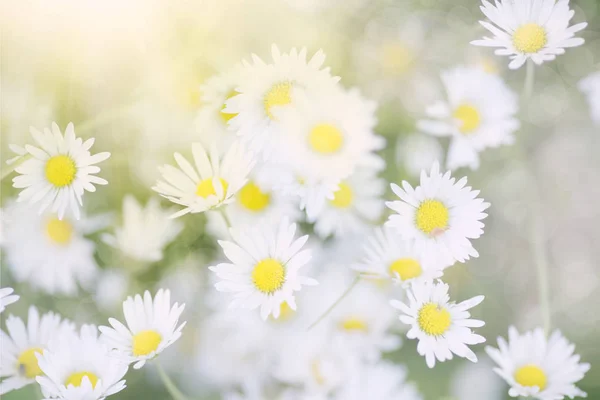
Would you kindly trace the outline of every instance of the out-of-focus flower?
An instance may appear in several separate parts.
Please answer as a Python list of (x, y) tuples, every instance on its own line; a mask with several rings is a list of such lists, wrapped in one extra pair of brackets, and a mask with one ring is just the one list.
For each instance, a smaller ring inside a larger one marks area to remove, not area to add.
[(308, 234), (295, 240), (296, 224), (290, 224), (288, 219), (284, 218), (281, 222), (273, 222), (270, 226), (266, 225), (242, 230), (231, 229), (231, 235), (234, 241), (218, 241), (229, 261), (209, 268), (221, 279), (214, 285), (218, 291), (234, 293), (231, 306), (252, 309), (260, 308), (260, 315), (265, 320), (270, 314), (275, 318), (279, 317), (282, 303), (286, 302), (292, 310), (296, 309), (294, 292), (301, 290), (303, 285), (316, 285), (317, 281), (311, 278), (298, 275), (299, 269), (305, 266), (311, 259), (311, 250), (301, 250), (308, 239)]
[(20, 297), (17, 295), (11, 294), (15, 291), (13, 289), (9, 287), (4, 287), (6, 288), (0, 288), (0, 313), (4, 311), (7, 305), (14, 303), (19, 300)]
[(421, 134), (412, 134), (407, 137), (397, 141), (396, 150), (396, 162), (403, 165), (406, 170), (410, 175), (418, 177), (422, 170), (430, 168), (433, 163), (437, 161), (442, 161), (443, 155), (443, 149), (437, 139)]
[(538, 328), (520, 335), (516, 328), (510, 326), (508, 334), (508, 342), (502, 337), (498, 338), (499, 350), (488, 346), (486, 350), (488, 354), (499, 366), (494, 369), (510, 386), (509, 395), (513, 397), (531, 397), (542, 400), (549, 400), (579, 397), (587, 397), (586, 393), (577, 388), (574, 384), (583, 378), (585, 373), (590, 369), (590, 365), (586, 363), (580, 363), (580, 356), (574, 353), (575, 346), (567, 341), (560, 332), (556, 331), (547, 339), (542, 329)]
[(281, 149), (283, 156), (282, 163), (290, 168), (293, 174), (308, 182), (325, 182), (336, 183), (348, 177), (355, 169), (357, 165), (368, 164), (372, 157), (371, 153), (384, 147), (384, 140), (373, 132), (376, 122), (375, 113), (376, 103), (363, 98), (357, 90), (345, 91), (337, 87), (325, 89), (308, 91), (299, 89), (294, 92), (294, 106), (273, 111), (277, 118), (276, 122), (285, 139)]
[(416, 386), (412, 383), (406, 382), (407, 376), (407, 369), (402, 365), (398, 365), (388, 361), (381, 361), (375, 364), (361, 364), (352, 374), (347, 383), (336, 394), (334, 398), (337, 400), (361, 400), (367, 398), (381, 400), (394, 400), (398, 399), (407, 400), (422, 400), (423, 398)]
[(102, 269), (95, 281), (96, 283), (94, 297), (96, 303), (100, 309), (110, 312), (115, 311), (122, 302), (126, 295), (130, 282), (130, 278), (128, 275), (126, 270), (121, 268), (112, 268), (108, 269)]
[(74, 296), (78, 293), (77, 284), (89, 288), (98, 271), (94, 256), (94, 243), (83, 236), (105, 226), (105, 217), (74, 219), (70, 217), (59, 219), (57, 214), (46, 212), (39, 216), (33, 205), (14, 203), (3, 209), (2, 219), (4, 232), (2, 246), (5, 250), (7, 263), (15, 279), (20, 282), (27, 281), (34, 287), (51, 294), (58, 293)]
[(465, 362), (454, 371), (450, 385), (450, 392), (451, 396), (449, 400), (501, 400), (505, 399), (502, 379), (493, 372), (493, 364), (489, 358), (484, 356), (476, 363)]
[[(93, 146), (95, 139), (91, 138), (83, 142), (81, 138), (76, 138), (73, 124), (69, 123), (63, 136), (57, 124), (53, 122), (51, 130), (46, 128), (41, 132), (32, 127), (30, 131), (34, 139), (40, 147), (27, 145), (23, 148), (12, 144), (11, 149), (19, 156), (15, 158), (30, 157), (15, 169), (20, 175), (13, 179), (13, 187), (23, 189), (19, 194), (18, 201), (26, 201), (32, 204), (41, 203), (40, 213), (50, 206), (52, 211), (58, 213), (58, 217), (61, 221), (67, 209), (71, 209), (76, 218), (80, 219), (80, 208), (84, 190), (91, 192), (96, 190), (94, 184), (107, 185), (107, 181), (94, 175), (101, 170), (96, 164), (109, 158), (111, 153), (105, 152), (92, 155), (89, 150)], [(17, 162), (14, 158), (8, 162)]]
[(308, 220), (315, 223), (315, 232), (323, 238), (333, 234), (337, 236), (343, 236), (364, 231), (378, 222), (384, 210), (382, 199), (385, 189), (385, 181), (377, 176), (377, 171), (371, 168), (358, 167), (352, 175), (340, 182), (330, 198), (323, 201), (321, 207), (315, 207), (319, 212), (307, 208)]
[(373, 235), (369, 237), (364, 247), (364, 256), (360, 263), (356, 264), (353, 268), (376, 278), (391, 279), (396, 280), (405, 285), (418, 281), (426, 281), (442, 277), (443, 269), (448, 266), (430, 254), (419, 253), (406, 241), (401, 238), (399, 234), (389, 227), (382, 228), (376, 228)]
[(340, 78), (331, 76), (329, 68), (322, 68), (325, 58), (324, 52), (319, 51), (308, 61), (305, 47), (299, 51), (293, 47), (289, 53), (281, 53), (277, 47), (273, 44), (272, 51), (273, 64), (266, 64), (257, 55), (252, 55), (253, 64), (244, 61), (244, 68), (239, 86), (235, 89), (240, 93), (226, 101), (226, 106), (223, 113), (236, 115), (229, 121), (229, 127), (245, 140), (251, 141), (252, 149), (268, 157), (272, 155), (272, 150), (277, 148), (281, 138), (276, 135), (279, 131), (274, 123), (277, 119), (276, 109), (295, 104), (295, 89), (300, 88), (309, 91), (335, 86)]
[(596, 72), (587, 77), (579, 82), (579, 89), (587, 96), (587, 100), (589, 104), (592, 118), (596, 124), (600, 125), (600, 72)]
[(89, 400), (101, 400), (108, 396), (119, 392), (125, 388), (125, 380), (122, 380), (128, 369), (127, 365), (117, 358), (113, 357), (106, 346), (99, 340), (97, 328), (92, 325), (84, 325), (79, 333), (64, 334), (55, 337), (43, 354), (37, 356), (39, 368), (44, 375), (36, 378), (41, 387), (45, 398), (52, 398), (68, 400), (82, 399)]
[(430, 281), (426, 282), (413, 284), (407, 293), (409, 301), (408, 305), (397, 300), (392, 300), (391, 305), (402, 312), (400, 320), (411, 327), (407, 334), (408, 339), (415, 339), (419, 341), (417, 348), (418, 353), (426, 358), (427, 365), (431, 368), (435, 367), (436, 359), (441, 362), (452, 359), (454, 354), (460, 357), (464, 357), (473, 362), (478, 361), (475, 353), (466, 346), (483, 343), (486, 339), (476, 334), (469, 328), (482, 327), (485, 323), (481, 320), (471, 319), (468, 310), (482, 302), (485, 296), (477, 296), (457, 304), (450, 302), (448, 292), (449, 286), (441, 281)]
[(123, 304), (123, 311), (127, 326), (113, 318), (108, 319), (111, 327), (101, 326), (102, 338), (116, 353), (124, 362), (134, 363), (135, 370), (143, 367), (147, 360), (151, 360), (180, 338), (182, 329), (186, 325), (186, 321), (178, 325), (179, 318), (185, 307), (185, 304), (180, 305), (176, 303), (171, 306), (169, 290), (159, 289), (153, 300), (149, 291), (145, 291), (143, 298), (139, 294), (134, 297), (128, 297)]
[[(291, 196), (284, 195), (281, 190), (275, 189), (272, 185), (271, 179), (267, 176), (269, 165), (265, 165), (264, 168), (256, 168), (252, 171), (249, 181), (240, 190), (236, 196), (235, 201), (228, 204), (224, 211), (233, 227), (238, 228), (248, 227), (272, 221), (279, 221), (286, 216), (291, 222), (297, 221), (301, 215), (297, 200)], [(221, 215), (214, 213), (208, 215), (209, 221), (208, 229), (218, 237), (225, 237), (228, 233), (228, 226)]]
[(181, 223), (167, 217), (172, 214), (171, 210), (162, 210), (156, 198), (151, 198), (144, 208), (132, 195), (126, 195), (123, 201), (123, 225), (116, 228), (114, 235), (106, 234), (101, 237), (108, 244), (119, 249), (130, 258), (138, 261), (155, 262), (161, 260), (163, 256), (162, 249), (178, 235), (183, 227)]
[(437, 102), (427, 108), (426, 113), (431, 120), (419, 120), (417, 127), (424, 132), (436, 136), (451, 136), (451, 141), (446, 163), (447, 168), (453, 170), (460, 167), (467, 166), (474, 170), (479, 168), (479, 153), (485, 149), (514, 143), (513, 133), (520, 127), (519, 121), (514, 118), (518, 108), (517, 96), (508, 87), (499, 76), (489, 74), (477, 68), (458, 67), (442, 73), (441, 78), (447, 94), (447, 100)]
[(472, 245), (469, 239), (477, 239), (482, 235), (484, 224), (480, 221), (488, 215), (483, 212), (491, 205), (476, 197), (480, 191), (474, 191), (466, 185), (468, 178), (464, 177), (457, 182), (451, 176), (449, 171), (444, 174), (440, 173), (437, 161), (432, 167), (429, 175), (423, 170), (421, 174), (420, 186), (414, 188), (406, 181), (402, 182), (403, 190), (396, 184), (391, 184), (392, 190), (402, 201), (385, 202), (387, 206), (397, 213), (390, 216), (386, 224), (397, 230), (401, 236), (415, 246), (415, 250), (420, 254), (440, 255), (441, 261), (450, 263), (454, 260), (464, 262), (471, 257), (478, 257), (478, 253)]
[(4, 378), (0, 384), (0, 394), (4, 394), (35, 382), (36, 377), (43, 374), (38, 364), (37, 354), (42, 354), (51, 340), (63, 334), (73, 334), (75, 329), (74, 324), (67, 320), (62, 321), (59, 315), (49, 312), (40, 317), (38, 310), (33, 306), (29, 307), (27, 326), (20, 318), (10, 315), (6, 321), (7, 333), (0, 331), (0, 345), (2, 349), (2, 357), (0, 361), (0, 376)]
[(557, 55), (565, 54), (565, 48), (580, 46), (584, 43), (584, 39), (574, 37), (576, 33), (587, 27), (587, 23), (580, 23), (569, 27), (569, 22), (575, 13), (569, 7), (569, 0), (503, 0), (497, 1), (493, 4), (484, 0), (481, 10), (492, 23), (480, 21), (481, 25), (493, 34), (492, 38), (487, 37), (470, 42), (476, 46), (497, 47), (495, 54), (507, 56), (512, 60), (509, 64), (509, 68), (514, 69), (520, 68), (528, 59), (539, 65), (546, 61), (554, 60)]
[(221, 161), (216, 146), (212, 146), (209, 155), (200, 143), (193, 143), (192, 150), (195, 167), (179, 153), (175, 153), (174, 156), (179, 168), (168, 165), (159, 168), (162, 175), (163, 180), (159, 180), (153, 189), (164, 197), (177, 204), (186, 207), (170, 217), (174, 218), (190, 213), (198, 213), (213, 209), (233, 201), (233, 196), (246, 184), (248, 175), (254, 164), (250, 155), (239, 142), (235, 142), (229, 149)]

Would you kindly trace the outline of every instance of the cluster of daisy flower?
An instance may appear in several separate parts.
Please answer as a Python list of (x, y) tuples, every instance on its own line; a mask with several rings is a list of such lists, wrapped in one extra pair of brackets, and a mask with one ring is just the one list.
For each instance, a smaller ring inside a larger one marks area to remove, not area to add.
[[(423, 400), (417, 385), (408, 379), (408, 366), (390, 361), (385, 355), (403, 347), (404, 339), (416, 340), (416, 352), (429, 368), (457, 357), (477, 362), (486, 339), (480, 334), (484, 318), (481, 293), (457, 302), (446, 272), (480, 256), (476, 248), (490, 204), (454, 170), (465, 167), (475, 171), (482, 163), (482, 150), (515, 144), (515, 134), (521, 127), (518, 96), (496, 72), (468, 62), (441, 72), (441, 83), (445, 93), (420, 110), (415, 129), (426, 135), (397, 143), (396, 159), (409, 160), (407, 172), (418, 176), (418, 183), (388, 183), (383, 177), (390, 164), (383, 154), (390, 144), (376, 132), (378, 104), (331, 73), (321, 49), (311, 56), (306, 48), (283, 51), (273, 44), (268, 61), (256, 55), (205, 81), (200, 88), (199, 106), (194, 108), (194, 137), (174, 154), (172, 164), (157, 165), (156, 183), (145, 190), (152, 196), (144, 206), (131, 194), (122, 194), (122, 220), (116, 223), (112, 213), (89, 215), (82, 200), (108, 181), (97, 175), (111, 152), (91, 153), (96, 140), (77, 137), (73, 124), (30, 130), (35, 144), (9, 145), (15, 156), (7, 162), (19, 195), (3, 204), (1, 243), (13, 281), (46, 295), (76, 298), (92, 293), (97, 307), (111, 315), (122, 301), (123, 322), (109, 317), (109, 326), (80, 325), (51, 311), (42, 314), (32, 304), (26, 320), (10, 315), (0, 333), (0, 394), (38, 383), (44, 399), (99, 400), (124, 390), (130, 364), (135, 370), (154, 362), (167, 389), (175, 400), (186, 399), (185, 392), (203, 384), (230, 400), (388, 399)], [(510, 57), (510, 70), (527, 64), (528, 80), (533, 68), (584, 42), (574, 35), (587, 24), (568, 25), (574, 13), (566, 0), (484, 0), (481, 10), (489, 20), (480, 23), (495, 36), (471, 42), (477, 46), (497, 47), (496, 54)], [(498, 337), (498, 348), (486, 346), (485, 351), (498, 366), (493, 370), (509, 384), (508, 395), (553, 400), (587, 395), (575, 385), (589, 369), (559, 330), (549, 334), (547, 326), (521, 334), (511, 325), (507, 340)], [(171, 285), (174, 297), (198, 306), (189, 314), (188, 340), (181, 340), (165, 363), (178, 373), (184, 353), (194, 359), (190, 374), (201, 376), (182, 392), (154, 359), (182, 336), (184, 304), (171, 301)], [(194, 233), (208, 236), (217, 254), (199, 266), (197, 261), (167, 260), (169, 246), (194, 247), (198, 240), (190, 237), (189, 226), (199, 227)], [(377, 68), (382, 73), (410, 70), (419, 48), (385, 47), (385, 64)], [(159, 263), (174, 269), (174, 282), (162, 279), (154, 296), (137, 283)], [(589, 98), (595, 121), (600, 115), (600, 79), (597, 73), (581, 80), (579, 87)], [(10, 287), (0, 289), (0, 313), (20, 299)], [(423, 37), (419, 24), (407, 26), (401, 35)], [(438, 137), (450, 137), (444, 164), (440, 164), (443, 152)], [(360, 47), (374, 48), (368, 37)], [(126, 296), (131, 289), (144, 295)]]

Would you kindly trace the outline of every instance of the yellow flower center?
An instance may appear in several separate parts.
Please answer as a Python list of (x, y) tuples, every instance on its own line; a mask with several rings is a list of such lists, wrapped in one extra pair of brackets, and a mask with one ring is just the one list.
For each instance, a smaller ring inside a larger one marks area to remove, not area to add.
[(422, 271), (420, 264), (417, 260), (410, 258), (401, 258), (394, 261), (389, 267), (389, 271), (390, 275), (395, 276), (395, 272), (399, 275), (402, 281), (406, 281), (410, 279), (415, 278), (421, 275)]
[(226, 101), (235, 96), (239, 94), (236, 90), (232, 90), (226, 97), (222, 107), (221, 110), (220, 115), (225, 124), (227, 124), (231, 119), (237, 115), (237, 113), (227, 113), (223, 111), (226, 107)]
[(354, 195), (353, 196), (353, 191), (349, 185), (342, 182), (339, 186), (338, 190), (334, 192), (334, 198), (330, 202), (334, 207), (341, 208), (348, 208), (352, 203)]
[(311, 147), (315, 152), (323, 154), (329, 154), (337, 152), (342, 147), (343, 141), (343, 136), (341, 130), (330, 124), (317, 124), (311, 131), (309, 135), (309, 143)]
[(416, 226), (424, 233), (434, 236), (444, 232), (448, 226), (449, 218), (449, 210), (443, 203), (437, 200), (430, 200), (432, 199), (423, 201), (417, 210), (416, 215)]
[(86, 371), (81, 372), (73, 373), (67, 378), (65, 382), (65, 386), (73, 385), (73, 386), (77, 387), (81, 386), (82, 381), (84, 377), (88, 377), (89, 381), (94, 389), (97, 383), (98, 377), (94, 373)]
[(77, 170), (74, 160), (70, 157), (65, 155), (52, 156), (46, 163), (45, 168), (45, 176), (50, 183), (57, 187), (62, 187), (70, 185), (75, 178)]
[(530, 364), (524, 366), (517, 369), (514, 375), (514, 378), (516, 382), (523, 386), (532, 387), (537, 386), (541, 392), (546, 388), (547, 383), (547, 379), (546, 375), (542, 369), (535, 365)]
[(256, 264), (252, 272), (252, 280), (257, 289), (266, 294), (271, 294), (280, 289), (283, 285), (285, 281), (285, 269), (283, 265), (275, 259), (269, 258), (261, 261)]
[(21, 374), (25, 376), (26, 378), (31, 379), (35, 378), (35, 377), (43, 374), (38, 364), (36, 353), (43, 354), (43, 348), (31, 348), (26, 350), (20, 354), (17, 360), (18, 368)]
[[(216, 191), (213, 184), (213, 178), (208, 178), (201, 181), (197, 186), (196, 195), (205, 198), (207, 198), (212, 195), (216, 195)], [(225, 197), (228, 188), (228, 184), (223, 178), (219, 178), (221, 184), (223, 189), (223, 197)]]
[(438, 336), (444, 334), (449, 328), (451, 324), (451, 317), (449, 311), (444, 308), (440, 308), (437, 304), (431, 303), (426, 303), (419, 311), (417, 320), (421, 330), (431, 336)]
[(239, 203), (247, 209), (254, 212), (258, 212), (263, 210), (269, 205), (271, 197), (269, 193), (264, 193), (256, 184), (252, 182), (248, 182), (240, 191), (238, 197)]
[(292, 100), (291, 95), (292, 82), (288, 81), (285, 81), (274, 84), (264, 96), (264, 106), (265, 112), (271, 120), (277, 120), (272, 113), (271, 107), (275, 106), (282, 106), (290, 104)]
[(55, 243), (61, 245), (67, 245), (71, 240), (73, 232), (73, 227), (71, 223), (65, 220), (60, 220), (55, 217), (53, 217), (47, 221), (46, 226), (46, 233), (49, 238)]
[(460, 122), (459, 129), (461, 133), (466, 134), (472, 133), (474, 131), (480, 126), (481, 121), (481, 117), (479, 112), (476, 107), (469, 104), (463, 104), (456, 108), (453, 114), (453, 117)]
[(286, 321), (290, 319), (294, 316), (295, 312), (288, 304), (287, 302), (284, 302), (280, 304), (280, 313), (278, 319), (272, 318), (275, 321)]
[(381, 60), (383, 68), (386, 74), (399, 76), (406, 72), (414, 59), (414, 55), (411, 49), (399, 42), (395, 43), (390, 43), (386, 44), (381, 47)]
[(363, 319), (356, 317), (350, 317), (345, 319), (340, 323), (340, 327), (344, 330), (352, 332), (368, 332), (368, 324)]
[(529, 23), (522, 25), (516, 29), (513, 35), (513, 44), (518, 51), (524, 53), (535, 53), (544, 48), (547, 43), (547, 35), (545, 29), (541, 26), (535, 23)]
[(147, 330), (137, 333), (133, 338), (133, 345), (132, 352), (134, 356), (145, 356), (157, 350), (158, 347), (162, 340), (162, 336), (157, 332), (153, 330)]

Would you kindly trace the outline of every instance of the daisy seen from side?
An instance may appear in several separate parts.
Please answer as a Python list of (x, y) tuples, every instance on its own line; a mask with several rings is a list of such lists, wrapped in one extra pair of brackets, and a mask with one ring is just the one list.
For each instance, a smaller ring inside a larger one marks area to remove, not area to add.
[(239, 142), (234, 142), (221, 159), (216, 145), (211, 146), (209, 154), (200, 143), (192, 144), (194, 166), (178, 152), (174, 156), (179, 168), (169, 165), (159, 167), (162, 177), (153, 188), (160, 195), (177, 204), (185, 207), (171, 216), (175, 218), (190, 213), (198, 213), (217, 208), (224, 204), (232, 202), (236, 193), (246, 184), (248, 175), (254, 164), (252, 157)]
[(108, 319), (111, 327), (102, 326), (98, 329), (102, 332), (102, 339), (115, 353), (120, 358), (127, 363), (134, 363), (134, 368), (138, 369), (144, 366), (146, 362), (154, 358), (180, 338), (182, 330), (186, 322), (179, 323), (179, 319), (185, 307), (185, 304), (171, 303), (169, 290), (159, 289), (153, 299), (149, 291), (145, 291), (143, 297), (139, 294), (134, 297), (128, 297), (123, 304), (123, 309), (126, 325), (113, 318)]
[(501, 337), (498, 338), (498, 349), (487, 346), (486, 351), (498, 366), (494, 371), (504, 379), (510, 386), (509, 395), (513, 397), (523, 396), (543, 400), (552, 400), (565, 398), (586, 397), (586, 393), (576, 387), (575, 383), (582, 379), (590, 368), (589, 364), (580, 362), (580, 356), (574, 353), (575, 347), (557, 330), (548, 339), (541, 328), (521, 334), (512, 325), (508, 332), (508, 341)]

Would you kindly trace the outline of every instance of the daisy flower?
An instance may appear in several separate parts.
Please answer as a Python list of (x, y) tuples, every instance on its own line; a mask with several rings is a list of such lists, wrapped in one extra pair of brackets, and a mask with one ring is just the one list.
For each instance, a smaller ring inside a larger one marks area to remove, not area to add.
[(178, 327), (179, 318), (184, 309), (185, 304), (180, 305), (176, 303), (171, 307), (169, 290), (159, 289), (153, 300), (149, 291), (145, 291), (143, 298), (139, 294), (134, 297), (128, 297), (123, 304), (123, 311), (127, 326), (113, 318), (108, 319), (111, 327), (102, 326), (98, 329), (102, 332), (102, 339), (128, 363), (135, 363), (134, 368), (139, 369), (148, 361), (155, 357), (180, 338), (182, 330), (186, 322), (181, 323)]
[(587, 100), (589, 104), (592, 118), (596, 124), (600, 125), (600, 71), (593, 74), (580, 81), (578, 86), (581, 92), (583, 92), (587, 96)]
[(484, 322), (479, 320), (471, 319), (468, 310), (482, 302), (485, 296), (477, 296), (457, 304), (449, 301), (448, 285), (439, 281), (418, 282), (414, 283), (407, 292), (408, 304), (395, 300), (389, 302), (393, 307), (401, 311), (400, 321), (411, 326), (407, 334), (408, 339), (418, 339), (417, 352), (425, 357), (427, 365), (431, 368), (435, 367), (436, 359), (441, 362), (452, 359), (454, 354), (474, 362), (478, 361), (476, 355), (467, 345), (473, 345), (485, 342), (485, 338), (476, 334), (470, 329), (483, 326)]
[(163, 248), (179, 234), (183, 227), (181, 223), (168, 218), (172, 210), (163, 210), (156, 198), (150, 199), (144, 208), (132, 195), (126, 195), (123, 202), (123, 225), (115, 230), (114, 235), (106, 234), (102, 236), (104, 242), (120, 250), (131, 259), (146, 262), (155, 262), (163, 259)]
[(406, 381), (408, 370), (402, 365), (398, 365), (388, 361), (381, 361), (374, 364), (366, 363), (360, 364), (353, 373), (346, 385), (343, 385), (333, 398), (337, 400), (361, 400), (367, 398), (381, 400), (422, 400), (423, 398), (419, 392), (415, 384)]
[(13, 289), (9, 287), (4, 287), (6, 288), (0, 288), (0, 313), (4, 311), (7, 305), (14, 303), (19, 300), (20, 296), (12, 294), (14, 291)]
[(71, 400), (101, 400), (124, 389), (126, 380), (122, 380), (128, 368), (126, 364), (111, 355), (108, 348), (99, 340), (97, 328), (92, 325), (83, 325), (79, 333), (62, 334), (53, 338), (47, 350), (37, 356), (39, 368), (44, 375), (36, 377), (45, 398)]
[(337, 182), (348, 177), (358, 164), (365, 163), (371, 157), (371, 153), (384, 147), (385, 141), (373, 132), (376, 122), (376, 103), (363, 98), (357, 90), (345, 91), (334, 86), (335, 89), (307, 91), (300, 89), (295, 92), (294, 107), (285, 107), (275, 112), (280, 131), (285, 133), (285, 144), (280, 151), (284, 154), (283, 163), (304, 180), (311, 181)]
[(96, 190), (94, 184), (107, 185), (107, 181), (94, 175), (101, 170), (96, 164), (109, 158), (111, 153), (105, 152), (92, 155), (89, 150), (93, 146), (95, 139), (91, 138), (85, 141), (76, 137), (73, 124), (69, 123), (63, 136), (57, 124), (53, 123), (51, 129), (45, 128), (43, 132), (31, 127), (30, 132), (39, 147), (27, 145), (23, 148), (12, 145), (11, 148), (19, 157), (28, 156), (26, 160), (14, 170), (21, 175), (13, 178), (13, 187), (23, 189), (19, 194), (18, 201), (26, 201), (32, 204), (41, 203), (40, 212), (50, 207), (52, 211), (58, 213), (58, 218), (62, 220), (67, 209), (71, 209), (76, 218), (79, 219), (84, 190), (91, 192)]
[(499, 76), (487, 73), (477, 68), (458, 67), (442, 73), (441, 78), (447, 94), (447, 100), (437, 102), (427, 108), (426, 113), (430, 120), (420, 120), (416, 126), (422, 131), (435, 136), (450, 136), (451, 140), (446, 164), (449, 169), (453, 170), (457, 168), (467, 166), (472, 169), (479, 169), (479, 154), (483, 149), (513, 144), (515, 140), (513, 134), (520, 126), (519, 121), (514, 117), (518, 109), (518, 102), (516, 94), (512, 92)]
[(211, 271), (215, 272), (220, 281), (214, 285), (218, 291), (234, 293), (234, 298), (230, 306), (251, 309), (260, 308), (261, 317), (265, 320), (270, 315), (277, 319), (280, 314), (281, 304), (286, 302), (292, 310), (296, 310), (296, 304), (294, 292), (300, 291), (303, 285), (317, 285), (317, 280), (299, 275), (299, 269), (305, 266), (311, 259), (311, 250), (301, 250), (308, 239), (308, 234), (295, 240), (296, 224), (290, 224), (288, 219), (284, 218), (281, 222), (255, 228), (251, 227), (243, 230), (231, 229), (230, 231), (233, 241), (218, 241), (229, 261), (210, 267)]
[(439, 255), (443, 261), (452, 264), (453, 260), (464, 262), (471, 257), (478, 257), (478, 253), (471, 244), (470, 239), (477, 239), (482, 235), (484, 224), (480, 221), (488, 215), (482, 212), (491, 205), (476, 197), (480, 191), (473, 191), (467, 184), (466, 176), (456, 182), (449, 171), (444, 174), (440, 173), (437, 161), (432, 167), (429, 176), (425, 171), (421, 171), (420, 185), (414, 188), (407, 182), (403, 181), (402, 188), (395, 184), (391, 185), (392, 190), (402, 200), (385, 203), (388, 207), (397, 213), (390, 216), (386, 224), (394, 229), (415, 248), (417, 253), (422, 254)]
[(7, 264), (17, 282), (27, 282), (35, 288), (50, 294), (58, 293), (73, 296), (78, 293), (78, 285), (88, 289), (93, 282), (98, 270), (94, 256), (95, 244), (83, 236), (96, 231), (106, 226), (107, 218), (103, 215), (93, 218), (84, 217), (78, 221), (69, 216), (60, 219), (56, 213), (45, 212), (41, 215), (35, 212), (33, 204), (12, 203), (2, 210), (3, 238), (1, 245), (4, 250)]
[(216, 145), (212, 145), (209, 155), (200, 143), (191, 144), (194, 162), (194, 167), (180, 153), (175, 153), (174, 156), (179, 168), (167, 165), (158, 168), (164, 180), (159, 180), (153, 189), (162, 196), (177, 204), (184, 206), (185, 208), (171, 216), (172, 219), (190, 213), (198, 213), (217, 208), (233, 201), (233, 197), (247, 182), (246, 178), (254, 164), (249, 153), (245, 151), (243, 146), (236, 141), (229, 149), (221, 161)]
[(244, 61), (242, 76), (236, 89), (238, 94), (226, 101), (226, 107), (222, 111), (227, 114), (236, 115), (228, 121), (230, 128), (241, 137), (252, 142), (253, 149), (260, 150), (265, 156), (269, 156), (279, 140), (274, 122), (277, 120), (276, 112), (277, 108), (284, 108), (295, 103), (294, 92), (296, 88), (302, 88), (309, 91), (319, 88), (328, 88), (336, 85), (340, 78), (331, 76), (329, 68), (322, 68), (325, 58), (324, 53), (320, 50), (308, 61), (305, 47), (299, 51), (293, 47), (289, 53), (281, 53), (277, 47), (273, 45), (271, 51), (273, 62), (269, 65), (253, 54), (251, 63)]
[[(293, 222), (299, 219), (301, 215), (296, 199), (286, 195), (272, 186), (270, 179), (262, 173), (271, 167), (265, 165), (262, 169), (255, 168), (250, 175), (248, 182), (241, 188), (236, 197), (224, 210), (233, 227), (241, 229), (248, 226), (261, 224), (270, 221), (280, 221), (283, 217), (287, 217)], [(208, 214), (208, 229), (219, 237), (226, 237), (228, 233), (228, 226), (222, 215), (216, 213)]]
[(580, 363), (580, 356), (574, 353), (575, 346), (567, 341), (560, 332), (556, 331), (547, 339), (542, 329), (538, 328), (522, 335), (513, 327), (509, 327), (508, 342), (502, 337), (498, 338), (498, 349), (488, 346), (485, 351), (499, 366), (493, 370), (499, 375), (510, 385), (509, 395), (513, 397), (531, 397), (542, 400), (552, 400), (565, 398), (586, 397), (586, 393), (577, 388), (574, 384), (583, 378), (585, 373), (590, 369), (590, 365), (586, 363)]
[(569, 27), (569, 23), (575, 12), (569, 8), (569, 0), (496, 0), (493, 4), (484, 0), (481, 10), (491, 22), (480, 21), (481, 25), (493, 34), (492, 38), (488, 37), (470, 42), (474, 45), (499, 48), (494, 52), (498, 55), (509, 56), (512, 60), (509, 64), (509, 68), (518, 69), (529, 59), (539, 65), (546, 61), (554, 60), (557, 55), (565, 54), (565, 48), (580, 46), (584, 43), (584, 39), (574, 37), (576, 33), (587, 27), (587, 23), (580, 23)]
[(67, 320), (62, 321), (60, 316), (50, 312), (40, 316), (38, 311), (35, 307), (31, 306), (28, 313), (28, 320), (26, 325), (20, 318), (10, 315), (6, 321), (7, 333), (0, 331), (0, 341), (2, 349), (2, 356), (0, 360), (0, 376), (4, 378), (0, 385), (0, 395), (20, 388), (35, 382), (36, 377), (42, 375), (36, 355), (41, 354), (47, 349), (50, 340), (64, 334), (71, 334), (75, 331), (74, 324)]
[(315, 232), (321, 237), (326, 237), (330, 235), (342, 236), (363, 231), (379, 221), (382, 215), (384, 208), (381, 198), (385, 190), (385, 182), (377, 176), (377, 171), (371, 168), (358, 167), (351, 176), (339, 183), (335, 191), (325, 199), (320, 207), (315, 207), (319, 212), (307, 208), (308, 221), (315, 223)]
[(416, 252), (413, 246), (404, 240), (393, 230), (387, 227), (376, 228), (374, 234), (369, 237), (364, 247), (364, 256), (360, 263), (354, 266), (354, 269), (377, 278), (392, 279), (405, 285), (417, 281), (426, 281), (442, 277), (444, 268), (449, 266), (437, 260), (432, 255)]

